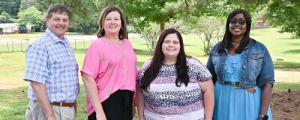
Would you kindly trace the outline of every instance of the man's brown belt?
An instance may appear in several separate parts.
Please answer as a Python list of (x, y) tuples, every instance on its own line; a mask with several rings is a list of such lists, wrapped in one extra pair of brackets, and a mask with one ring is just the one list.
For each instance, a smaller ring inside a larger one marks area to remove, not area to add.
[(49, 104), (59, 106), (68, 107), (74, 107), (76, 104), (76, 102), (71, 103), (61, 102), (53, 102)]

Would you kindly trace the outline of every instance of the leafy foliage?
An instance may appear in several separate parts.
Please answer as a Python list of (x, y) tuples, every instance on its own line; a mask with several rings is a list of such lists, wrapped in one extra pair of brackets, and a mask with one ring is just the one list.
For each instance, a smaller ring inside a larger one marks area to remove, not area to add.
[(136, 18), (132, 20), (134, 21), (129, 21), (130, 23), (134, 23), (134, 26), (140, 30), (143, 30), (143, 28), (148, 26), (152, 23), (155, 23), (160, 25), (160, 30), (163, 30), (165, 26), (165, 23), (169, 21), (171, 19), (175, 17), (175, 12), (176, 12), (175, 8), (171, 7), (168, 7), (168, 4), (172, 3), (177, 0), (133, 0), (132, 2), (135, 4), (126, 4), (125, 7), (124, 11), (126, 15), (130, 18)]
[(21, 10), (18, 14), (18, 20), (17, 20), (20, 25), (26, 25), (28, 24), (36, 26), (41, 26), (44, 20), (44, 18), (42, 12), (41, 12), (34, 7), (30, 7), (24, 10)]
[(272, 2), (269, 6), (268, 11), (268, 15), (271, 19), (272, 25), (277, 26), (281, 26), (282, 29), (281, 30), (282, 32), (286, 32), (295, 33), (296, 37), (300, 37), (300, 1), (298, 0), (272, 0)]
[(189, 25), (192, 29), (193, 33), (196, 33), (202, 41), (205, 55), (208, 55), (212, 46), (222, 38), (224, 32), (225, 26), (224, 27), (225, 21), (226, 20), (212, 16), (203, 16), (201, 17), (190, 17), (191, 20), (190, 21)]
[(62, 4), (69, 8), (71, 12), (71, 26), (70, 30), (73, 30), (77, 32), (82, 32), (86, 34), (89, 34), (94, 33), (97, 31), (98, 27), (98, 17), (100, 9), (95, 3), (95, 0), (40, 0), (36, 2), (38, 2), (40, 7), (43, 11), (46, 11), (50, 5), (58, 4)]
[(146, 42), (147, 47), (148, 49), (149, 55), (152, 55), (154, 52), (156, 45), (157, 40), (160, 32), (159, 30), (159, 26), (157, 24), (153, 24), (152, 22), (152, 24), (142, 30), (141, 35), (144, 39)]
[(4, 11), (0, 14), (0, 23), (12, 23), (14, 20), (9, 14)]
[[(162, 31), (167, 26), (173, 26), (167, 24), (177, 23), (184, 20), (184, 24), (180, 24), (179, 28), (189, 26), (189, 29), (195, 29), (193, 32), (197, 33), (205, 42), (211, 43), (209, 38), (214, 39), (208, 36), (217, 37), (220, 33), (209, 32), (204, 30), (207, 29), (213, 31), (215, 30), (208, 28), (218, 28), (225, 25), (225, 24), (218, 26), (214, 26), (220, 22), (212, 20), (215, 22), (201, 26), (200, 23), (211, 21), (210, 17), (206, 16), (214, 16), (217, 18), (225, 18), (232, 10), (242, 8), (240, 9), (245, 9), (259, 18), (260, 18), (265, 22), (268, 17), (266, 16), (267, 12), (274, 26), (282, 26), (282, 31), (293, 32), (300, 36), (299, 23), (300, 9), (298, 0), (88, 0), (84, 1), (80, 0), (40, 0), (41, 8), (48, 8), (49, 5), (58, 3), (63, 4), (69, 7), (73, 14), (71, 27), (78, 32), (93, 33), (98, 30), (98, 16), (100, 11), (107, 6), (112, 5), (120, 6), (123, 10), (127, 21), (129, 25), (134, 27), (136, 32), (141, 33), (145, 39), (153, 33), (158, 31), (150, 28), (155, 24), (159, 25), (159, 30)], [(204, 52), (210, 49), (211, 44), (206, 44)], [(153, 41), (149, 43), (151, 47), (152, 42), (157, 40), (152, 38)], [(193, 23), (193, 19), (197, 20), (196, 24)], [(269, 9), (265, 8), (269, 7)]]
[(92, 10), (91, 8), (94, 8), (94, 5), (89, 3), (92, 3), (91, 0), (41, 0), (37, 1), (41, 5), (41, 9), (42, 7), (43, 11), (46, 11), (50, 5), (58, 4), (62, 4), (68, 7), (70, 10), (73, 16), (80, 16), (81, 18), (85, 18), (89, 15)]
[(14, 18), (16, 17), (19, 10), (20, 4), (20, 0), (1, 0), (0, 3), (0, 13), (5, 12), (9, 14)]
[(79, 32), (83, 32), (85, 34), (89, 34), (96, 33), (98, 29), (98, 18), (97, 14), (93, 14), (95, 15), (89, 17), (89, 19), (80, 18), (73, 20), (73, 22), (71, 24), (71, 29), (74, 29), (74, 31)]

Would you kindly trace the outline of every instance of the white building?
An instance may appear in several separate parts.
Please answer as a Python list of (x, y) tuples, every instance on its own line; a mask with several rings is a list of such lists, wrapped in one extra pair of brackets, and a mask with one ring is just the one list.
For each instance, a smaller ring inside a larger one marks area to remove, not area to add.
[(18, 23), (0, 23), (0, 34), (4, 34), (17, 33), (19, 32), (19, 27)]

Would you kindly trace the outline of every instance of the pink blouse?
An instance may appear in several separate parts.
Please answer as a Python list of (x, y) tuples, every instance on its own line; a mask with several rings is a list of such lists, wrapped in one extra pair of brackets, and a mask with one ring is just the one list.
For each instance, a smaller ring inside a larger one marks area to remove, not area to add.
[[(134, 52), (132, 45), (128, 39), (123, 39), (122, 45), (118, 46), (109, 42), (108, 40), (103, 37), (93, 42), (88, 49), (86, 54), (81, 72), (87, 74), (91, 76), (95, 79), (97, 85), (98, 91), (98, 95), (101, 102), (105, 101), (110, 95), (118, 90), (126, 90), (135, 91), (137, 70), (136, 65), (137, 59)], [(93, 106), (88, 96), (87, 98), (87, 111), (88, 115), (94, 112)]]

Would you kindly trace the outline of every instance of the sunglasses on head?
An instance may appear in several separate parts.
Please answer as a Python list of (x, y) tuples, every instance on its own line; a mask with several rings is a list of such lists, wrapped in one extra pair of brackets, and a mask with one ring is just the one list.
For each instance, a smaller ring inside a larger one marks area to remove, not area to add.
[(229, 21), (231, 22), (229, 23), (234, 25), (238, 23), (240, 25), (245, 25), (246, 24), (246, 20), (244, 19), (232, 19)]

